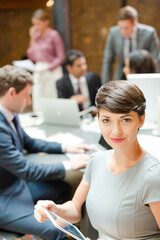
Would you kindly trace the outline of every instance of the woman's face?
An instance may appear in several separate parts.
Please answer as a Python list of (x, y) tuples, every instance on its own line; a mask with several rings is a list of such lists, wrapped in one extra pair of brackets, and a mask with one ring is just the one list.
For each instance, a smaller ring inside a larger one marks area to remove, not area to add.
[(139, 117), (137, 113), (133, 111), (129, 113), (125, 114), (121, 114), (113, 113), (109, 112), (104, 109), (101, 108), (99, 111), (99, 123), (101, 131), (106, 142), (114, 149), (122, 149), (130, 146), (137, 142), (137, 135), (138, 129), (142, 127), (144, 122), (145, 116), (146, 115)]
[(33, 26), (37, 29), (35, 30), (42, 32), (46, 29), (47, 29), (47, 28), (49, 24), (49, 20), (45, 20), (43, 21), (39, 19), (33, 18), (32, 21)]
[(127, 77), (127, 75), (131, 73), (130, 68), (130, 61), (128, 57), (125, 61), (125, 65), (123, 69), (123, 71), (125, 75), (126, 79)]

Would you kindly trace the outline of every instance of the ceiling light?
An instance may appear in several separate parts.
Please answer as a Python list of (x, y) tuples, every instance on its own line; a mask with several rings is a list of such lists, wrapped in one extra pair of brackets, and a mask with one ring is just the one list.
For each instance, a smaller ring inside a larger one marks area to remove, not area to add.
[(54, 0), (48, 0), (46, 4), (47, 7), (49, 7), (53, 6), (54, 2)]

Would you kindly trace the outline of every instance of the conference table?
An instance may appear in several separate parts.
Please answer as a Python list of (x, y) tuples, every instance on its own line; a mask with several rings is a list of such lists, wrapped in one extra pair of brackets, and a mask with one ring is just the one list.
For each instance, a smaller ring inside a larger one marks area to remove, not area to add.
[[(47, 140), (50, 137), (59, 136), (62, 134), (69, 133), (74, 136), (75, 136), (84, 140), (84, 142), (92, 145), (93, 144), (95, 145), (102, 150), (106, 150), (98, 143), (101, 136), (101, 135), (100, 131), (96, 130), (97, 131), (91, 131), (90, 128), (90, 123), (83, 124), (82, 123), (80, 127), (64, 126), (45, 124), (43, 123), (39, 125), (27, 126), (23, 125), (23, 118), (24, 117), (20, 118), (22, 126), (23, 126), (25, 130), (31, 137), (42, 138), (44, 139), (44, 136)], [(68, 160), (68, 157), (64, 154), (52, 154), (40, 153), (36, 154), (32, 153), (34, 154), (26, 154), (26, 158), (30, 161), (34, 163), (48, 164), (52, 164), (66, 160)], [(85, 210), (85, 205), (83, 208), (83, 217), (80, 223), (80, 229), (85, 236), (91, 238), (92, 240), (97, 239), (97, 231), (93, 229), (88, 218), (87, 214)], [(64, 180), (70, 184), (72, 188), (73, 193), (74, 193), (76, 189), (82, 178), (84, 172), (84, 168), (76, 171), (68, 171)], [(96, 127), (97, 129), (97, 124)]]

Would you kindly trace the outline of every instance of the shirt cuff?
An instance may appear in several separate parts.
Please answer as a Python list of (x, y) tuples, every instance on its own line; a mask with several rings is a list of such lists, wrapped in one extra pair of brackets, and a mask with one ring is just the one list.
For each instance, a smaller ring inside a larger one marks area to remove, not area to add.
[(61, 144), (61, 149), (62, 153), (65, 153), (66, 151), (66, 144), (64, 143)]
[(72, 169), (71, 164), (69, 161), (64, 161), (62, 162), (66, 171), (68, 171)]

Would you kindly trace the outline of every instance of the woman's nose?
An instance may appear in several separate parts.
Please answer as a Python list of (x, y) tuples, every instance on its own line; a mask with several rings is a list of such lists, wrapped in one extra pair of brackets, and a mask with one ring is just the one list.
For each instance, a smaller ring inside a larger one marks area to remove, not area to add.
[(119, 123), (115, 123), (114, 125), (113, 123), (113, 127), (112, 132), (115, 136), (120, 134), (122, 132), (121, 125)]

